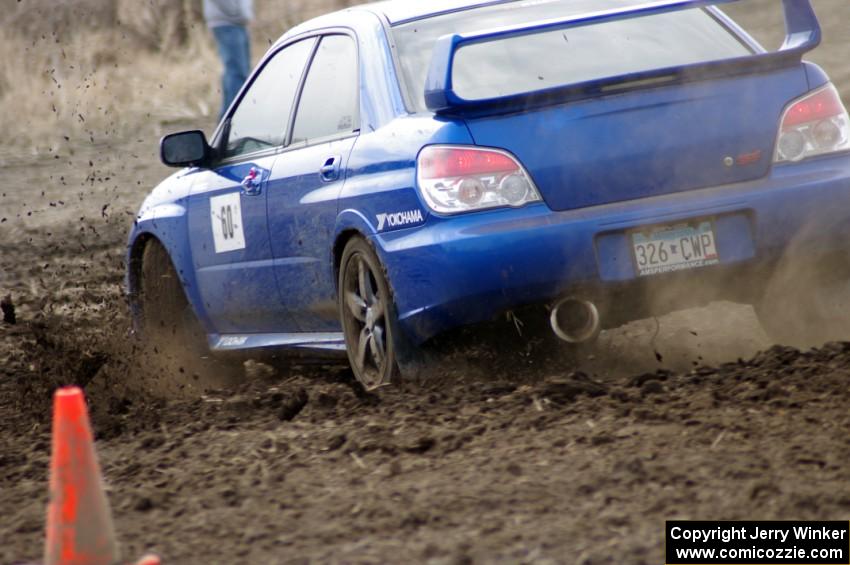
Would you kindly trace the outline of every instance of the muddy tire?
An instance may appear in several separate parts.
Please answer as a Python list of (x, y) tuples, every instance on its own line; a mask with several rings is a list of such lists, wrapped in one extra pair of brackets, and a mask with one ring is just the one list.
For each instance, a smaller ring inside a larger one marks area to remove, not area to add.
[(139, 324), (143, 347), (143, 365), (146, 369), (145, 386), (153, 392), (168, 395), (180, 392), (194, 393), (234, 384), (242, 367), (241, 363), (214, 358), (207, 347), (206, 336), (187, 299), (178, 275), (165, 248), (155, 240), (151, 240), (146, 246), (142, 255), (138, 302)]
[(393, 299), (383, 268), (374, 250), (363, 238), (355, 237), (346, 244), (341, 258), (338, 283), (338, 306), (340, 319), (343, 329), (348, 357), (355, 378), (367, 390), (373, 390), (391, 383), (393, 376), (398, 373), (397, 354), (397, 338), (400, 338)]

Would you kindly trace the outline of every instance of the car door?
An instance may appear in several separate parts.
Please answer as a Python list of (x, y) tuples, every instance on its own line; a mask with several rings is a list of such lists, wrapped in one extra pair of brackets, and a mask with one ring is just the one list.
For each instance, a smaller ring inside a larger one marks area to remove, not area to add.
[(218, 333), (255, 333), (296, 331), (295, 326), (279, 296), (267, 220), (267, 188), (275, 159), (285, 144), (294, 102), (308, 61), (314, 49), (316, 39), (312, 38), (286, 46), (266, 60), (225, 120), (214, 143), (220, 156), (211, 168), (198, 174), (189, 199), (189, 236), (199, 292), (208, 317)]
[(330, 34), (322, 37), (311, 62), (297, 106), (289, 146), (274, 163), (268, 190), (268, 213), (276, 275), (283, 302), (302, 332), (339, 331), (332, 253), (332, 237), (338, 209), (338, 198), (347, 174), (348, 159), (359, 132), (359, 80), (357, 48), (353, 37), (343, 34)]

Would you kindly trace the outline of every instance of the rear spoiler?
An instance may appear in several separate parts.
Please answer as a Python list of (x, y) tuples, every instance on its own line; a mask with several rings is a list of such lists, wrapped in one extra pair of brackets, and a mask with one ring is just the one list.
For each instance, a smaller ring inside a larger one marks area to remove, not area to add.
[(457, 95), (453, 89), (453, 69), (455, 54), (463, 46), (550, 31), (566, 29), (720, 4), (731, 3), (739, 0), (663, 0), (647, 2), (627, 8), (600, 11), (564, 19), (546, 20), (518, 26), (465, 34), (454, 34), (441, 37), (435, 45), (425, 88), (425, 100), (427, 108), (436, 113), (452, 113), (496, 107), (507, 109), (514, 107), (528, 107), (536, 102), (577, 99), (602, 92), (613, 84), (636, 81), (648, 81), (655, 77), (677, 75), (682, 80), (776, 69), (799, 63), (805, 53), (817, 47), (821, 40), (821, 29), (810, 0), (782, 0), (785, 14), (786, 38), (779, 50), (730, 59), (634, 73), (507, 96), (481, 100), (468, 100)]

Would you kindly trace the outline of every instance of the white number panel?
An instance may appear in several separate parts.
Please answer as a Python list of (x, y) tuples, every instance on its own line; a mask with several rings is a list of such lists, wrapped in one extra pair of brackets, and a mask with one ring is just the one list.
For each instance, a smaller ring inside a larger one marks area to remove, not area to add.
[(238, 192), (210, 198), (212, 232), (214, 237), (215, 253), (221, 253), (245, 249), (246, 245), (242, 219), (241, 204), (241, 196)]

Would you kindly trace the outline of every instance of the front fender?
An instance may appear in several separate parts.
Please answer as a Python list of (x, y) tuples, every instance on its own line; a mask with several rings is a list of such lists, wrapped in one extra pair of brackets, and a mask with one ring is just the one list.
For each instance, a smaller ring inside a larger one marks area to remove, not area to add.
[[(183, 287), (186, 297), (196, 316), (205, 329), (209, 330), (212, 326), (208, 318), (197, 288), (192, 255), (189, 243), (187, 206), (190, 183), (177, 181), (185, 175), (178, 174), (163, 182), (145, 201), (129, 234), (126, 261), (125, 290), (129, 300), (134, 326), (138, 328), (139, 314), (138, 294), (140, 289), (141, 261), (144, 248), (148, 241), (154, 239), (161, 243), (167, 252)], [(164, 198), (165, 193), (176, 198)]]

